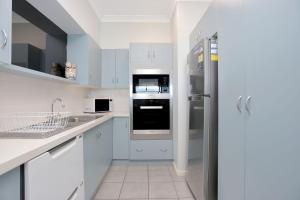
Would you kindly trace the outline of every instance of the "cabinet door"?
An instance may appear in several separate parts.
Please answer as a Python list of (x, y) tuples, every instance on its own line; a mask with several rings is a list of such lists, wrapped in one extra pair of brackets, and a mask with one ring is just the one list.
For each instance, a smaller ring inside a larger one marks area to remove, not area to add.
[[(245, 89), (245, 69), (243, 60), (240, 55), (241, 51), (245, 49), (241, 42), (246, 38), (241, 34), (231, 34), (234, 32), (238, 33), (242, 31), (241, 23), (242, 7), (243, 0), (237, 0), (231, 1), (225, 0), (221, 0), (219, 11), (220, 18), (219, 25), (218, 41), (219, 45), (219, 57), (223, 59), (218, 63), (219, 85), (219, 151), (218, 149), (219, 155), (218, 172), (219, 180), (218, 195), (220, 200), (244, 200), (245, 184), (245, 156), (245, 123), (244, 116), (245, 110), (243, 106), (244, 104), (246, 92)], [(237, 108), (238, 104), (242, 108), (241, 113)], [(206, 24), (199, 29), (201, 30), (206, 29)], [(231, 6), (229, 5), (234, 2), (236, 6)], [(240, 102), (239, 99), (240, 95), (242, 97)]]
[(151, 67), (151, 45), (146, 43), (135, 43), (130, 45), (130, 63), (133, 68), (140, 68)]
[(21, 184), (20, 179), (21, 181), (20, 172), (20, 167), (17, 168), (12, 170), (0, 176), (0, 199), (3, 200), (20, 200), (21, 198)]
[[(292, 0), (284, 1), (276, 0), (272, 2), (272, 6), (265, 1), (253, 0), (247, 0), (243, 2), (245, 7), (244, 14), (244, 31), (242, 35), (246, 39), (247, 54), (244, 64), (247, 68), (247, 92), (252, 98), (248, 105), (250, 112), (247, 117), (246, 130), (247, 137), (246, 144), (246, 200), (264, 200), (268, 199), (277, 200), (295, 200), (300, 198), (299, 186), (300, 182), (300, 159), (299, 154), (300, 150), (299, 117), (300, 110), (299, 101), (300, 96), (299, 85), (300, 70), (299, 65), (300, 61), (299, 50), (300, 41), (298, 39), (300, 31), (300, 26), (295, 25), (296, 20), (299, 24), (300, 14), (300, 2), (296, 0)], [(277, 15), (280, 11), (283, 15)]]
[(129, 119), (127, 118), (114, 118), (113, 125), (113, 159), (129, 159), (129, 141), (130, 143), (129, 136)]
[(3, 62), (11, 64), (11, 38), (12, 26), (11, 28), (12, 22), (12, 1), (10, 0), (0, 0), (0, 19), (1, 17), (0, 24), (0, 61)]
[(151, 50), (151, 52), (152, 66), (156, 68), (163, 68), (170, 69), (172, 68), (173, 58), (173, 53), (172, 44), (153, 44)]
[(102, 63), (101, 84), (102, 88), (115, 88), (115, 77), (116, 73), (115, 69), (116, 63), (116, 51), (113, 49), (102, 49)]
[(116, 51), (116, 87), (119, 88), (129, 88), (129, 50), (127, 49), (119, 49), (117, 50)]
[(85, 196), (87, 200), (91, 200), (92, 198), (95, 194), (100, 183), (100, 180), (101, 168), (98, 163), (101, 163), (100, 154), (98, 147), (99, 139), (98, 131), (98, 127), (97, 127), (90, 130), (86, 133), (85, 132), (83, 140), (84, 156), (84, 178), (85, 192)]
[(92, 40), (94, 39), (89, 38), (89, 50), (88, 48), (89, 54), (88, 64), (89, 72), (88, 70), (89, 76), (89, 85), (97, 86), (98, 77), (98, 45)]
[(91, 76), (89, 73), (89, 52), (88, 37), (85, 35), (68, 35), (67, 54), (67, 60), (72, 63), (74, 63), (77, 67), (77, 81), (82, 84), (87, 85), (89, 84), (89, 79)]

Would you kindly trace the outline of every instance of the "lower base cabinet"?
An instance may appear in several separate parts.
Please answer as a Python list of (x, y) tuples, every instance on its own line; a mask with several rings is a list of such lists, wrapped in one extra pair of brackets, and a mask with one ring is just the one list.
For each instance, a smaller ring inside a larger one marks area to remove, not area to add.
[(131, 141), (130, 150), (131, 148), (130, 155), (130, 159), (133, 160), (169, 160), (173, 159), (173, 144), (172, 140), (133, 140)]
[(109, 168), (111, 164), (113, 155), (113, 121), (109, 120), (98, 126), (90, 130), (84, 134), (83, 142), (84, 150), (84, 174), (85, 196), (85, 200), (92, 200), (96, 193), (98, 189), (105, 174)]
[(17, 168), (12, 170), (0, 176), (0, 199), (3, 200), (20, 200), (21, 198), (21, 182), (20, 167)]

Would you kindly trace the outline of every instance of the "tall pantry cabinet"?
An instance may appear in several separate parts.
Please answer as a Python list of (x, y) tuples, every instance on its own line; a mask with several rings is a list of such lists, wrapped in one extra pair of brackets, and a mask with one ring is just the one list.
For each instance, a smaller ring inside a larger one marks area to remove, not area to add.
[[(300, 95), (299, 84), (300, 70), (299, 65), (300, 61), (299, 50), (300, 41), (296, 39), (300, 32), (300, 26), (295, 25), (300, 20), (300, 2), (296, 0), (281, 1), (277, 0), (271, 2), (255, 0), (217, 0), (212, 5), (199, 23), (197, 27), (202, 37), (211, 37), (211, 33), (218, 32), (219, 60), (219, 173), (218, 200), (280, 200), (284, 199), (293, 200), (299, 199), (300, 179), (300, 159), (299, 155), (300, 149), (299, 119), (300, 107), (299, 101)], [(217, 26), (210, 26), (213, 22)], [(213, 16), (217, 16), (215, 22)]]

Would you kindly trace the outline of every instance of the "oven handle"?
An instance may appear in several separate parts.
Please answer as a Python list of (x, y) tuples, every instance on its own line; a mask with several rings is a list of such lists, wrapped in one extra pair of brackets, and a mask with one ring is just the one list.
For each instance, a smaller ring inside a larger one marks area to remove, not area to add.
[(142, 110), (151, 109), (163, 109), (163, 106), (140, 106), (141, 111)]

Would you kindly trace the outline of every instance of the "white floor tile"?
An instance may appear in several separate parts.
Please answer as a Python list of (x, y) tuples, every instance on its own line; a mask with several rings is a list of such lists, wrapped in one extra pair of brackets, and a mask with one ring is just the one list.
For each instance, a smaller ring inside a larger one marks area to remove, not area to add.
[(99, 200), (110, 199), (117, 199), (119, 198), (122, 186), (122, 183), (103, 183), (100, 188), (98, 192), (95, 197), (95, 199)]
[(192, 195), (186, 183), (187, 182), (174, 182), (176, 191), (179, 198), (192, 198)]
[(149, 196), (150, 200), (152, 198), (156, 199), (157, 198), (164, 198), (162, 199), (169, 198), (177, 198), (176, 192), (175, 189), (173, 182), (169, 182), (155, 183), (150, 182), (149, 185)]
[(114, 171), (109, 171), (107, 175), (105, 177), (104, 182), (123, 182), (125, 178), (126, 171), (122, 171), (112, 170)]
[(146, 182), (144, 183), (124, 183), (123, 187), (121, 192), (120, 199), (147, 199), (148, 197), (148, 183)]
[(125, 177), (125, 182), (148, 182), (148, 172), (146, 171), (128, 171)]

